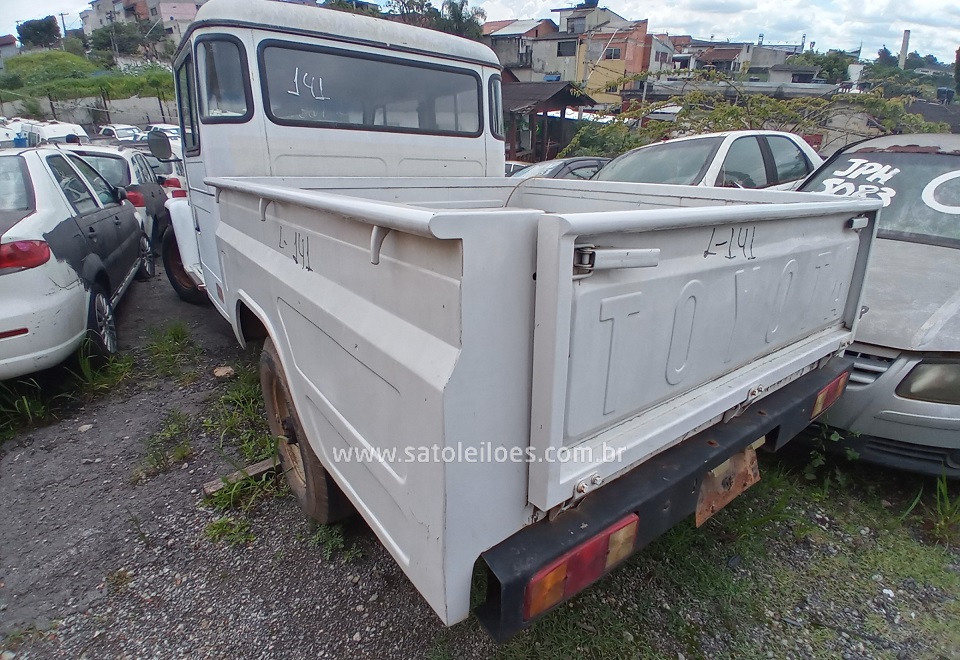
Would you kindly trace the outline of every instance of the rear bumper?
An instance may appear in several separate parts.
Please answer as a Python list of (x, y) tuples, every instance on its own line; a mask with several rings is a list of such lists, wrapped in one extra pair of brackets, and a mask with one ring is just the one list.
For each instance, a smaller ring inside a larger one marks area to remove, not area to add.
[(766, 448), (776, 451), (809, 425), (811, 413), (820, 390), (852, 367), (852, 359), (832, 359), (826, 366), (803, 377), (766, 397), (729, 422), (716, 425), (663, 452), (586, 496), (576, 508), (566, 511), (553, 520), (546, 520), (530, 525), (481, 555), (489, 571), (486, 599), (475, 612), (482, 624), (497, 641), (504, 641), (531, 623), (522, 618), (526, 586), (540, 569), (632, 512), (638, 513), (640, 523), (633, 551), (639, 550), (696, 511), (700, 486), (706, 473), (745, 449), (762, 436), (766, 436)]

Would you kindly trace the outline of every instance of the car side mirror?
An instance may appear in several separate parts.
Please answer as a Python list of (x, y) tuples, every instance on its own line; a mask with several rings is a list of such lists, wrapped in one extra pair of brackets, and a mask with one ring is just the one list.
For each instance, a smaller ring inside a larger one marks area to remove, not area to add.
[(114, 188), (114, 197), (118, 203), (122, 204), (128, 198), (127, 193), (124, 187), (119, 186)]
[(164, 185), (166, 181), (166, 177), (155, 173), (155, 175), (157, 179), (157, 183), (161, 185), (162, 186)]
[(161, 161), (170, 161), (172, 154), (172, 149), (169, 137), (164, 131), (154, 130), (148, 134), (147, 142), (152, 155)]

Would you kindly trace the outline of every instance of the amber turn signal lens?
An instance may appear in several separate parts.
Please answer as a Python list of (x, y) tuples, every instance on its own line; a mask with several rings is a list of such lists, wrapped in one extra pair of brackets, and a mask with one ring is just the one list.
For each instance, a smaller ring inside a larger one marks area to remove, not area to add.
[(845, 372), (832, 381), (818, 393), (813, 409), (810, 416), (811, 420), (816, 418), (832, 406), (839, 398), (843, 392), (847, 383), (849, 374)]

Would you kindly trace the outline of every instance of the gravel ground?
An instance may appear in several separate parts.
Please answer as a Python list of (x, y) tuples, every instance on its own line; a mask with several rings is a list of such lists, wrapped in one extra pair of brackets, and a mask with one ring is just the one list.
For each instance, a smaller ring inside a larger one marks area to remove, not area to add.
[[(142, 374), (60, 421), (24, 434), (0, 448), (0, 641), (1, 658), (295, 658), (342, 657), (397, 658), (427, 657), (484, 658), (499, 653), (474, 619), (446, 630), (361, 519), (345, 524), (346, 543), (362, 551), (356, 560), (335, 552), (329, 559), (309, 540), (315, 531), (289, 496), (263, 500), (248, 516), (254, 541), (238, 547), (210, 541), (203, 532), (220, 514), (201, 504), (201, 484), (233, 470), (213, 439), (197, 431), (194, 456), (171, 470), (134, 485), (131, 477), (143, 460), (146, 439), (159, 430), (170, 410), (200, 418), (225, 386), (211, 375), (215, 366), (235, 363), (243, 357), (230, 329), (212, 308), (179, 303), (163, 275), (132, 288), (118, 310), (122, 346), (143, 366), (150, 328), (182, 320), (203, 350), (201, 377), (189, 385)], [(956, 603), (956, 596), (917, 580), (885, 575), (881, 567), (856, 607), (835, 598), (847, 576), (825, 574), (809, 589), (777, 584), (784, 572), (802, 572), (837, 555), (849, 548), (868, 549), (882, 540), (869, 527), (854, 534), (837, 524), (829, 511), (813, 507), (802, 511), (815, 534), (795, 534), (787, 523), (778, 523), (768, 544), (768, 561), (742, 561), (733, 547), (717, 569), (750, 599), (749, 585), (768, 583), (789, 594), (778, 608), (756, 612), (752, 621), (725, 621), (714, 597), (688, 596), (679, 601), (671, 577), (689, 558), (672, 556), (668, 541), (652, 548), (499, 652), (515, 657), (556, 657), (555, 637), (577, 635), (576, 652), (592, 657), (689, 657), (693, 647), (697, 657), (959, 657), (916, 635), (909, 619)], [(953, 609), (946, 609), (944, 626), (958, 628)], [(747, 495), (744, 506), (766, 506)], [(956, 554), (949, 570), (960, 570)]]

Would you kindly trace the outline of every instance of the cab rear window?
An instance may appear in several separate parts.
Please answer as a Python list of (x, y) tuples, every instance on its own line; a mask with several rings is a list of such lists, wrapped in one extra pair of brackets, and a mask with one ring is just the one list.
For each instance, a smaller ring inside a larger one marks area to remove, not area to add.
[(121, 156), (114, 156), (90, 153), (81, 151), (76, 151), (83, 159), (89, 163), (113, 186), (128, 186), (131, 182), (129, 168), (126, 160)]

